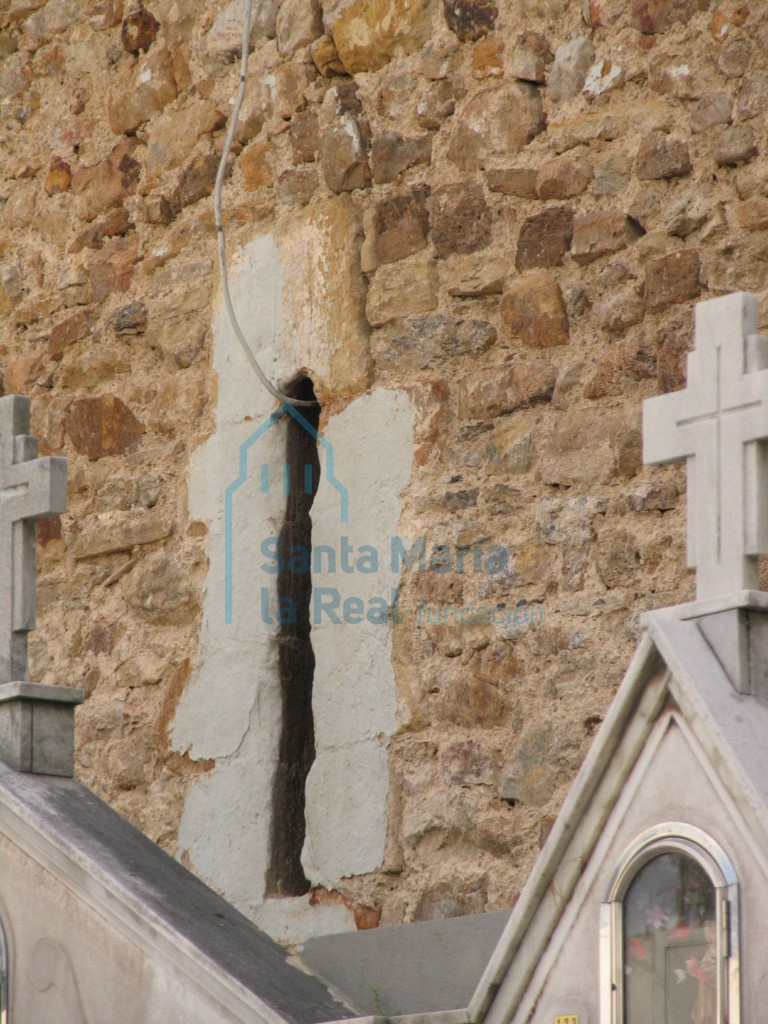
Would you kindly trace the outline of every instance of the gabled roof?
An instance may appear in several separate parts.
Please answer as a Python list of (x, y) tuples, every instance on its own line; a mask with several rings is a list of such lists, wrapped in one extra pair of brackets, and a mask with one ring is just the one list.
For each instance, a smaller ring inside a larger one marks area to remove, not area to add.
[[(507, 1019), (522, 997), (624, 785), (667, 701), (671, 698), (690, 731), (716, 769), (721, 782), (732, 797), (737, 797), (747, 823), (763, 846), (768, 845), (768, 708), (751, 696), (737, 693), (695, 619), (677, 622), (660, 613), (651, 617), (647, 634), (642, 639), (603, 724), (573, 786), (469, 1005), (468, 1018), (477, 1024), (490, 1014), (493, 1021)], [(503, 980), (504, 990), (503, 1006), (493, 1004)]]
[(347, 1006), (335, 999), (322, 982), (289, 962), (289, 954), (225, 901), (77, 781), (68, 778), (18, 773), (0, 762), (0, 830), (63, 881), (81, 898), (152, 956), (167, 958), (190, 982), (204, 987), (233, 1012), (233, 1019), (274, 1024), (309, 1024), (354, 1016)]

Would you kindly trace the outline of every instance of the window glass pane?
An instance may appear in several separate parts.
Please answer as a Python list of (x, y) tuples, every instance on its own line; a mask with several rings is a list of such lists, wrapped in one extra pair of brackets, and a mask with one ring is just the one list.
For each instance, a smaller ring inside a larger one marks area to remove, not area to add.
[(715, 888), (707, 873), (691, 858), (681, 853), (667, 853), (652, 859), (636, 875), (625, 897), (623, 911), (625, 1024), (718, 1024), (716, 1001), (716, 951)]

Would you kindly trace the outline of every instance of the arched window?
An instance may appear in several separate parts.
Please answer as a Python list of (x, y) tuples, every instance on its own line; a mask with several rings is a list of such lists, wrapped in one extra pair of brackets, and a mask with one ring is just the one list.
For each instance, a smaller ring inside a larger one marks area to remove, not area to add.
[(738, 887), (734, 869), (720, 847), (700, 829), (681, 823), (667, 823), (644, 832), (628, 847), (613, 877), (601, 913), (601, 1024), (736, 1024), (739, 1020), (738, 943)]

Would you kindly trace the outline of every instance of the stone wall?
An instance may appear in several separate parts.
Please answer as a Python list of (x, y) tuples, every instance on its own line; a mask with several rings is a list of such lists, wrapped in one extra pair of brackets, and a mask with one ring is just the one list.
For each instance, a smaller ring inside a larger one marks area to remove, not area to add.
[[(398, 721), (386, 739), (389, 777), (385, 854), (378, 869), (318, 886), (306, 897), (311, 907), (348, 909), (359, 927), (496, 909), (513, 903), (628, 662), (642, 609), (688, 599), (683, 471), (641, 468), (639, 421), (642, 398), (683, 385), (694, 301), (735, 289), (766, 291), (768, 199), (764, 113), (768, 96), (768, 11), (761, 5), (681, 0), (271, 0), (256, 2), (248, 87), (223, 199), (232, 261), (272, 234), (298, 287), (282, 308), (283, 333), (310, 339), (277, 373), (307, 371), (314, 380), (327, 430), (366, 392), (405, 392), (414, 411), (412, 471), (401, 500), (400, 533), (452, 551), (501, 544), (512, 554), (505, 572), (404, 572), (390, 641)], [(187, 795), (217, 772), (217, 753), (172, 740), (187, 681), (200, 677), (204, 593), (215, 585), (206, 501), (188, 492), (191, 469), (226, 417), (218, 402), (225, 338), (214, 341), (221, 304), (210, 197), (238, 73), (240, 4), (163, 0), (122, 8), (119, 0), (4, 0), (0, 14), (0, 358), (5, 392), (30, 393), (42, 453), (65, 453), (70, 459), (70, 511), (40, 527), (39, 627), (31, 647), (34, 679), (85, 686), (87, 698), (77, 717), (79, 776), (154, 839), (210, 879), (178, 836)], [(427, 622), (420, 605), (501, 607), (500, 624)], [(254, 864), (255, 890), (266, 865)]]

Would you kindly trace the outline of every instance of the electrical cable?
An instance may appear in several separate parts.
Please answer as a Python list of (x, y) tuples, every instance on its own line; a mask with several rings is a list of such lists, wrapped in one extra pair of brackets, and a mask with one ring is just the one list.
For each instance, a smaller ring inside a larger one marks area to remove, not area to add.
[(226, 243), (225, 232), (222, 220), (222, 190), (227, 163), (232, 147), (239, 117), (246, 90), (253, 0), (245, 0), (245, 12), (243, 30), (239, 88), (235, 100), (216, 177), (213, 197), (215, 224), (217, 235), (219, 264), (225, 305), (232, 328), (249, 362), (263, 386), (277, 399), (292, 406), (315, 407), (319, 404), (316, 400), (300, 400), (284, 394), (270, 381), (259, 363), (240, 326), (231, 297), (226, 261)]

